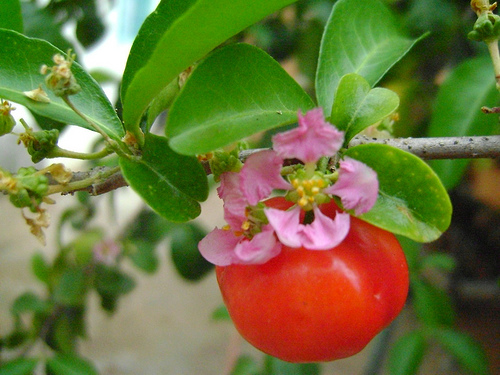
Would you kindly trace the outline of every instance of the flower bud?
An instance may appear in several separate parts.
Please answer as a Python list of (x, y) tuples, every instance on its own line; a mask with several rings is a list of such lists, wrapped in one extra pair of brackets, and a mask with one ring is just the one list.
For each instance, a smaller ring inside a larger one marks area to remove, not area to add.
[(0, 136), (10, 133), (14, 127), (16, 122), (14, 118), (11, 114), (11, 111), (15, 109), (8, 101), (0, 100)]

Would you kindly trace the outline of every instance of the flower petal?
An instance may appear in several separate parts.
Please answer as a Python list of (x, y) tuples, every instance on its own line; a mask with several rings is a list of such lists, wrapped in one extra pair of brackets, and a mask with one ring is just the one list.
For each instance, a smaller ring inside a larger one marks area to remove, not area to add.
[(245, 264), (262, 264), (266, 262), (270, 259), (278, 255), (281, 251), (281, 243), (275, 238), (274, 231), (271, 226), (268, 225), (263, 227), (263, 231), (257, 234), (250, 240), (244, 240), (239, 242), (236, 246), (234, 251), (237, 259), (234, 263)]
[(325, 121), (322, 108), (316, 108), (303, 115), (299, 112), (298, 117), (298, 127), (289, 131), (277, 134), (272, 139), (274, 149), (282, 159), (291, 158), (296, 158), (305, 163), (316, 162), (323, 156), (332, 156), (341, 148), (344, 138), (344, 133), (338, 130), (332, 125)]
[(274, 229), (281, 243), (292, 248), (297, 248), (301, 246), (301, 241), (299, 233), (301, 207), (297, 206), (288, 211), (278, 210), (280, 209), (266, 208), (264, 211), (270, 224)]
[(336, 195), (341, 198), (342, 204), (345, 209), (354, 209), (356, 216), (369, 211), (377, 201), (379, 185), (376, 172), (365, 164), (349, 157), (345, 157), (345, 159), (340, 161), (339, 178), (335, 184), (323, 190), (324, 193)]
[(234, 172), (225, 172), (220, 175), (221, 184), (217, 190), (220, 197), (224, 202), (224, 217), (226, 221), (233, 230), (240, 230), (243, 223), (246, 221), (245, 210), (248, 204), (240, 188), (240, 177), (238, 173)]
[(198, 248), (203, 257), (208, 261), (219, 266), (226, 266), (234, 263), (237, 259), (235, 255), (235, 248), (243, 237), (242, 236), (236, 237), (232, 231), (215, 228), (212, 232), (208, 233), (198, 244)]
[(271, 193), (273, 189), (289, 189), (292, 187), (281, 176), (281, 171), (283, 160), (279, 157), (275, 151), (270, 150), (266, 150), (255, 153), (248, 158), (240, 172), (240, 185), (244, 196), (250, 205), (255, 205), (260, 201), (268, 197)]
[(301, 225), (301, 233), (300, 231), (302, 245), (307, 249), (312, 250), (327, 250), (337, 246), (343, 241), (349, 232), (350, 224), (350, 215), (347, 213), (337, 213), (334, 220), (322, 213), (319, 208), (315, 207), (314, 212), (315, 217), (313, 223), (306, 225)]

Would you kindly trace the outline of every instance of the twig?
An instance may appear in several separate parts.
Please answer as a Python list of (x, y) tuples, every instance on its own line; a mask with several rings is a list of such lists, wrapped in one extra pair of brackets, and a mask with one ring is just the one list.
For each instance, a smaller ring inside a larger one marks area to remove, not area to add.
[[(349, 143), (349, 147), (365, 144), (384, 144), (392, 146), (411, 153), (425, 160), (440, 159), (461, 159), (484, 158), (500, 158), (500, 135), (493, 136), (457, 137), (425, 138), (406, 138), (384, 139), (376, 139), (363, 136), (357, 136)], [(63, 194), (69, 194), (79, 191), (86, 191), (93, 195), (100, 195), (128, 185), (120, 172), (109, 173), (113, 170), (108, 167), (98, 167), (86, 172), (75, 172), (68, 186), (78, 186), (78, 188), (73, 190), (64, 189)], [(251, 155), (264, 149), (253, 149), (251, 150), (245, 150), (240, 153), (240, 160), (244, 161)], [(85, 187), (75, 183), (93, 179), (93, 183)], [(204, 168), (207, 174), (212, 174), (208, 162), (202, 162)], [(96, 174), (106, 177), (101, 180), (95, 181)]]

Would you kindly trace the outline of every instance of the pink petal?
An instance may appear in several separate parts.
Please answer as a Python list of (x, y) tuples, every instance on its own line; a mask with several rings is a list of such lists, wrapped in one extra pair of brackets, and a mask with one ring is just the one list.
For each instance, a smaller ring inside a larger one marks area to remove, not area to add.
[(221, 183), (218, 189), (218, 193), (220, 197), (224, 202), (224, 217), (226, 221), (233, 230), (240, 230), (243, 223), (246, 219), (245, 210), (248, 204), (240, 188), (240, 177), (238, 173), (234, 172), (225, 172), (220, 175)]
[(234, 263), (245, 264), (262, 264), (266, 262), (270, 259), (278, 255), (281, 251), (281, 243), (275, 238), (274, 231), (271, 226), (268, 225), (263, 227), (263, 231), (257, 234), (250, 240), (243, 240), (237, 244), (234, 251), (237, 259)]
[(306, 225), (301, 225), (301, 238), (302, 246), (310, 250), (327, 250), (337, 246), (343, 241), (349, 232), (350, 224), (350, 215), (347, 213), (336, 213), (335, 219), (333, 220), (321, 212), (319, 208), (315, 207), (314, 212), (315, 217), (313, 223)]
[(301, 240), (299, 232), (301, 207), (296, 206), (289, 211), (286, 211), (270, 208), (264, 210), (270, 225), (273, 227), (281, 243), (292, 248), (297, 248), (301, 246)]
[(376, 172), (365, 164), (352, 158), (347, 157), (340, 162), (339, 177), (336, 183), (322, 192), (335, 195), (341, 198), (342, 204), (345, 209), (353, 209), (356, 215), (362, 214), (369, 211), (377, 201), (379, 185)]
[(225, 266), (232, 264), (237, 259), (234, 252), (235, 248), (243, 237), (236, 237), (232, 231), (215, 228), (212, 232), (208, 233), (198, 244), (198, 248), (203, 257), (208, 261), (216, 265)]
[(303, 115), (299, 112), (298, 117), (298, 127), (289, 131), (277, 134), (273, 138), (273, 147), (281, 158), (285, 159), (290, 158), (296, 158), (305, 163), (316, 162), (323, 156), (333, 156), (341, 148), (344, 138), (344, 133), (338, 130), (332, 125), (326, 122), (321, 108), (316, 108)]
[(280, 175), (283, 161), (273, 150), (267, 150), (261, 151), (252, 155), (246, 160), (244, 165), (240, 172), (240, 185), (244, 195), (250, 205), (255, 205), (260, 201), (268, 197), (271, 193), (273, 189), (290, 189), (290, 184), (285, 181)]

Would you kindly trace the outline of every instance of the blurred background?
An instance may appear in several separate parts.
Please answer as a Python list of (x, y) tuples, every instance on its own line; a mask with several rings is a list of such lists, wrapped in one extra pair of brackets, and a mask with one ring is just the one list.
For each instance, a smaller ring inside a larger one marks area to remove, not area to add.
[[(85, 195), (55, 197), (56, 205), (49, 208), (53, 223), (47, 232), (47, 244), (44, 248), (31, 234), (20, 213), (4, 197), (0, 198), (0, 335), (6, 337), (14, 329), (11, 314), (13, 301), (27, 290), (44, 295), (44, 288), (32, 271), (36, 259), (50, 260), (57, 256), (61, 243), (91, 248), (99, 241), (119, 242), (127, 255), (121, 263), (117, 286), (111, 291), (90, 294), (87, 308), (78, 319), (85, 322), (85, 334), (77, 345), (83, 356), (91, 360), (102, 374), (230, 374), (240, 355), (248, 356), (260, 364), (264, 356), (242, 340), (225, 317), (214, 273), (196, 251), (196, 242), (215, 225), (223, 226), (222, 205), (214, 193), (203, 205), (202, 216), (192, 224), (176, 225), (165, 222), (145, 207), (130, 189), (122, 188), (105, 196), (91, 198)], [(361, 353), (351, 358), (321, 365), (322, 374), (389, 374), (390, 352), (399, 338), (433, 324), (452, 327), (482, 345), (491, 374), (500, 374), (500, 160), (476, 160), (464, 165), (461, 175), (448, 184), (454, 207), (452, 226), (437, 242), (422, 246), (402, 239), (412, 271), (419, 281), (412, 286), (407, 306), (399, 318)], [(386, 4), (396, 13), (412, 37), (431, 31), (379, 84), (400, 94), (399, 120), (394, 123), (395, 136), (414, 137), (427, 135), (438, 90), (452, 70), (466, 60), (486, 53), (485, 47), (466, 38), (476, 19), (467, 0), (385, 0)], [(132, 42), (144, 19), (158, 5), (156, 0), (55, 0), (22, 2), (25, 35), (48, 40), (62, 50), (73, 48), (79, 61), (103, 86), (111, 101), (119, 108), (119, 83)], [(313, 94), (314, 75), (322, 31), (335, 1), (302, 0), (240, 33), (229, 42), (244, 41), (258, 45), (274, 57), (309, 92)], [(457, 353), (436, 343), (429, 344), (417, 374), (470, 374), (462, 358), (477, 358), (475, 353)], [(88, 153), (99, 140), (92, 132), (55, 123), (18, 108), (14, 114), (27, 120), (30, 126), (61, 129), (60, 147)], [(29, 155), (8, 136), (0, 139), (0, 159), (3, 168), (13, 171), (31, 164)], [(61, 160), (74, 171), (89, 169), (88, 163)], [(254, 140), (253, 147), (268, 147), (271, 133)], [(158, 119), (152, 131), (160, 133), (164, 123), (164, 115)], [(22, 132), (18, 124), (15, 131)]]

